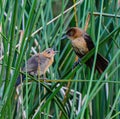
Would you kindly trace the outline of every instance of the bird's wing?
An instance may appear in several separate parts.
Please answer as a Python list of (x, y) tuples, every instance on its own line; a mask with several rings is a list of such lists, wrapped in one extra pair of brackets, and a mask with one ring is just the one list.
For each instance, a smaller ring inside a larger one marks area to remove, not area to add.
[(42, 55), (40, 58), (40, 68), (41, 72), (44, 72), (49, 64), (50, 59), (45, 57)]
[(38, 55), (36, 55), (32, 56), (32, 57), (28, 59), (27, 64), (26, 66), (25, 64), (25, 68), (24, 66), (23, 71), (26, 71), (26, 69), (28, 73), (37, 71), (38, 65)]
[(94, 44), (91, 37), (86, 33), (84, 33), (83, 36), (87, 44), (87, 46), (89, 50), (89, 51), (94, 48)]
[(45, 64), (48, 58), (42, 55), (42, 54), (39, 56), (40, 60), (40, 65), (41, 65)]
[(23, 71), (26, 71), (26, 68), (28, 73), (34, 72), (35, 73), (36, 73), (38, 69), (38, 63), (39, 61), (40, 69), (41, 73), (43, 73), (47, 66), (49, 62), (49, 58), (44, 57), (42, 54), (39, 54), (35, 55), (28, 59), (27, 64), (28, 65), (23, 68)]

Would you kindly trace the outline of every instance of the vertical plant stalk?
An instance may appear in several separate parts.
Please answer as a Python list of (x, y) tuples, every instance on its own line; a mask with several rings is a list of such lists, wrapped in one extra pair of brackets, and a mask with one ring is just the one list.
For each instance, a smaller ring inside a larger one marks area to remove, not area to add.
[[(41, 69), (40, 64), (40, 52), (39, 50), (38, 59), (38, 67), (37, 71), (38, 75), (38, 80), (40, 80), (40, 67)], [(40, 83), (38, 83), (39, 91), (39, 105), (41, 105), (41, 101), (40, 98), (41, 100), (40, 93)], [(39, 114), (39, 118), (41, 118), (41, 114)]]
[[(66, 91), (64, 97), (63, 101), (63, 105), (65, 105), (67, 101), (68, 96), (70, 91), (71, 81), (69, 81), (67, 85)], [(62, 112), (61, 110), (59, 115), (60, 119), (62, 118)], [(69, 80), (71, 80), (70, 78)]]
[(15, 27), (17, 15), (18, 2), (16, 1), (15, 1), (13, 13), (13, 18), (11, 26), (12, 27), (11, 32), (10, 45), (10, 49), (8, 59), (8, 65), (6, 75), (6, 79), (4, 88), (4, 92), (3, 95), (4, 95), (8, 86), (10, 77), (10, 73), (13, 59), (14, 51), (15, 51), (14, 42), (15, 42), (14, 39), (15, 31)]
[(86, 13), (85, 15), (87, 6), (87, 0), (84, 0), (84, 4), (83, 15), (82, 20), (83, 18), (82, 23), (82, 28), (84, 28), (85, 24), (85, 19)]
[[(2, 45), (2, 38), (0, 33), (0, 58), (2, 55), (2, 48), (3, 50)], [(2, 32), (2, 25), (0, 23), (0, 32)]]
[(44, 14), (43, 9), (43, 5), (41, 5), (41, 15), (42, 23), (44, 35), (43, 39), (44, 37), (45, 41), (45, 45), (48, 49), (48, 44), (47, 31), (46, 26), (48, 25), (46, 23)]
[(90, 13), (88, 13), (87, 18), (85, 24), (84, 30), (87, 31), (90, 19)]
[[(24, 35), (24, 31), (22, 29), (20, 32), (20, 37), (18, 50), (20, 54), (20, 49), (22, 41), (23, 35)], [(20, 73), (20, 81), (21, 79), (20, 83), (22, 83), (22, 75)], [(21, 87), (21, 92), (22, 90), (22, 85)], [(21, 70), (21, 69), (20, 68), (20, 70)]]
[[(76, 6), (74, 6), (74, 15), (75, 19), (76, 27), (78, 27), (78, 22), (77, 11)], [(78, 56), (76, 54), (75, 61), (75, 63), (78, 59)], [(77, 0), (73, 0), (74, 4), (75, 5), (76, 1)]]
[(100, 32), (101, 25), (102, 15), (103, 6), (104, 0), (100, 1), (102, 2), (101, 5), (101, 9), (100, 14), (101, 12), (100, 16), (99, 27), (98, 31), (97, 42), (95, 52), (94, 60), (92, 69), (92, 73), (90, 78), (90, 82), (88, 88), (86, 101), (85, 101), (81, 115), (81, 119), (85, 118), (84, 117), (86, 106), (87, 108), (88, 99), (90, 92), (92, 84), (92, 82), (94, 74), (95, 66), (97, 54), (99, 42)]
[[(75, 19), (76, 27), (78, 27), (78, 22), (77, 11), (76, 6), (74, 6), (74, 15)], [(77, 0), (73, 0), (74, 4), (75, 5), (76, 1)]]
[(25, 97), (26, 99), (26, 104), (25, 102), (26, 105), (25, 114), (23, 113), (24, 114), (23, 117), (23, 118), (27, 118), (28, 119), (28, 79), (27, 75), (28, 77), (27, 70), (27, 66), (28, 68), (27, 61), (27, 54), (25, 52), (25, 68), (26, 66), (25, 73), (26, 78), (25, 76), (26, 80), (26, 87), (25, 85), (26, 91)]
[(18, 50), (20, 53), (20, 49), (22, 41), (22, 40), (24, 33), (24, 31), (22, 30), (20, 30), (20, 36), (19, 43)]
[[(19, 105), (23, 106), (22, 107), (22, 111), (24, 116), (25, 114), (23, 100), (23, 90), (22, 79), (22, 75), (20, 73), (20, 81), (21, 85), (20, 83), (20, 88), (17, 89), (19, 89), (21, 94), (19, 95), (17, 96), (19, 96), (18, 101), (18, 103), (21, 103)], [(23, 35), (24, 35), (24, 31), (22, 30), (21, 29), (20, 34), (20, 35), (19, 45), (18, 50), (20, 54), (20, 49), (22, 41)], [(20, 70), (21, 70), (21, 69), (20, 68)], [(21, 100), (21, 101), (20, 102), (20, 100)], [(19, 110), (18, 109), (18, 111), (19, 111)]]
[[(3, 52), (3, 48), (2, 37), (0, 33), (0, 56), (1, 58)], [(2, 32), (2, 25), (0, 23), (0, 32)], [(0, 66), (0, 73), (2, 69), (2, 66)], [(0, 80), (0, 87), (2, 83), (2, 80)], [(2, 79), (1, 75), (0, 74), (0, 79)], [(3, 62), (1, 61), (0, 61), (1, 64)]]

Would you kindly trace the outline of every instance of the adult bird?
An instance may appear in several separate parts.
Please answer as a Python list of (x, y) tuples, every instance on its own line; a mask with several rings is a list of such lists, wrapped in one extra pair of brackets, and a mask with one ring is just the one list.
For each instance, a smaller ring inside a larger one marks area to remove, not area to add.
[[(94, 44), (90, 36), (83, 30), (77, 27), (71, 27), (71, 28), (67, 30), (67, 31), (62, 38), (63, 39), (68, 38), (71, 42), (73, 49), (78, 57), (79, 57), (79, 60), (75, 63), (76, 65), (79, 64), (81, 58), (87, 54), (88, 52), (94, 48)], [(102, 71), (103, 73), (104, 71), (108, 65), (108, 60), (102, 56), (98, 53), (97, 52), (97, 57), (96, 61), (95, 68), (101, 75)], [(88, 67), (92, 68), (94, 59), (94, 53), (85, 63)]]

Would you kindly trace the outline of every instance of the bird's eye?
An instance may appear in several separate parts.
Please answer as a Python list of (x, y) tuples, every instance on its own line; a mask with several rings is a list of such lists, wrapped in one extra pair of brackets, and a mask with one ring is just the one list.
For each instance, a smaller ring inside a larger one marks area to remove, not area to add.
[(47, 51), (48, 54), (50, 54), (50, 51)]
[(68, 36), (74, 36), (75, 31), (72, 29), (71, 29), (67, 32)]
[(69, 32), (69, 36), (73, 36), (73, 32), (71, 32), (73, 31)]

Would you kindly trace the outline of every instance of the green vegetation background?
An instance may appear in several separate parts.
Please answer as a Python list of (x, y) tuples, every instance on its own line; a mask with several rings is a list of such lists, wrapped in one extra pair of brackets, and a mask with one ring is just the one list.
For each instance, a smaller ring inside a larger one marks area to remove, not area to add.
[[(15, 119), (23, 118), (36, 119), (60, 119), (58, 118), (67, 119), (120, 119), (120, 32), (120, 0), (0, 0), (0, 119)], [(78, 66), (72, 71), (72, 66), (75, 61), (75, 54), (72, 49), (69, 40), (60, 41), (61, 37), (65, 32), (66, 28), (78, 25), (78, 27), (84, 29), (86, 24), (86, 20), (89, 13), (90, 15), (90, 20), (88, 23), (87, 33), (91, 36), (96, 47), (96, 48), (83, 58), (83, 62), (88, 59), (91, 54), (98, 51), (109, 60), (109, 65), (105, 72), (101, 75), (94, 73), (94, 67), (91, 72), (90, 70), (86, 65), (82, 64)], [(24, 85), (16, 88), (15, 85), (17, 78), (21, 72), (20, 69), (29, 57), (34, 54), (40, 52), (49, 47), (53, 47), (60, 52), (55, 56), (54, 64), (50, 68), (48, 73), (47, 71), (47, 76), (49, 83), (45, 82), (42, 82), (35, 77), (31, 77), (26, 74), (26, 80), (24, 81)], [(16, 89), (18, 89), (19, 95), (16, 93)]]

